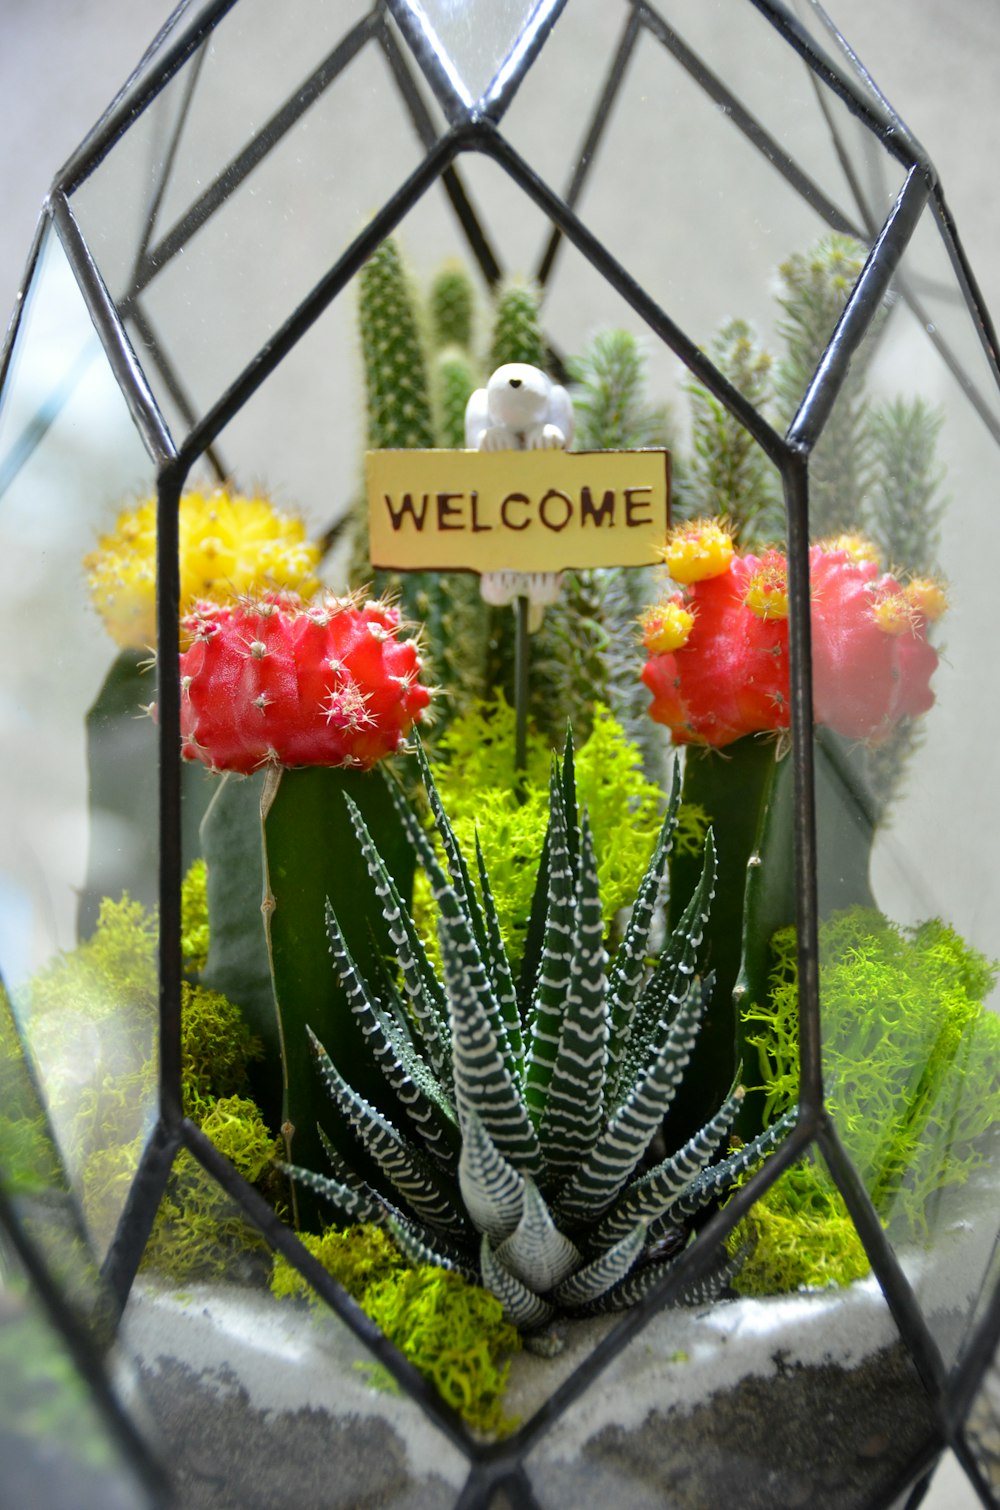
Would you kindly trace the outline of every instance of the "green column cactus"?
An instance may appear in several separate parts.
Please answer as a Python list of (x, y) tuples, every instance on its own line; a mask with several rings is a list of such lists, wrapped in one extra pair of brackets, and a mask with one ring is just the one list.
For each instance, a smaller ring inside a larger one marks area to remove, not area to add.
[(489, 362), (490, 370), (512, 362), (527, 363), (545, 370), (548, 364), (546, 350), (539, 321), (540, 293), (536, 285), (513, 280), (501, 289), (496, 304)]
[[(432, 448), (441, 441), (453, 443), (436, 432), (433, 413), (431, 375), (422, 319), (413, 286), (394, 240), (385, 240), (360, 271), (359, 324), (365, 372), (368, 413), (368, 443), (371, 448)], [(450, 697), (440, 708), (441, 719), (447, 719), (450, 706), (460, 706), (484, 692), (487, 618), (475, 578), (461, 573), (407, 572), (394, 579), (376, 575), (376, 587), (381, 591), (388, 587), (398, 592), (405, 617), (424, 626), (425, 646), (436, 676)], [(354, 582), (370, 579), (366, 528), (359, 533), (351, 575)], [(460, 330), (462, 325), (458, 279), (451, 279), (450, 316)], [(459, 385), (463, 380), (454, 368), (451, 377)], [(451, 397), (452, 423), (458, 399)], [(464, 444), (464, 402), (462, 436)]]
[(449, 346), (457, 346), (467, 352), (472, 348), (475, 296), (471, 280), (463, 263), (454, 260), (445, 263), (432, 282), (429, 299), (431, 334), (434, 347), (439, 349)]

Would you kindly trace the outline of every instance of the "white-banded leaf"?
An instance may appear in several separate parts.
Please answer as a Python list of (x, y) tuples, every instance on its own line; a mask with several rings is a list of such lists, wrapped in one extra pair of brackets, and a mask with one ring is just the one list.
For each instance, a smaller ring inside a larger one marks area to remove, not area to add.
[(555, 1315), (555, 1307), (533, 1292), (505, 1268), (493, 1250), (488, 1236), (483, 1234), (480, 1252), (481, 1283), (501, 1303), (506, 1319), (518, 1329), (531, 1330), (546, 1325)]
[(539, 1173), (542, 1168), (541, 1149), (506, 1051), (507, 1041), (499, 1009), (469, 925), (454, 890), (448, 887), (436, 898), (440, 916), (440, 941), (450, 1009), (456, 1107), (462, 1127), (469, 1111), (475, 1110), (500, 1153), (524, 1173)]
[(535, 1293), (544, 1293), (555, 1287), (581, 1264), (582, 1258), (578, 1249), (557, 1227), (545, 1202), (533, 1180), (526, 1178), (524, 1182), (523, 1210), (517, 1227), (496, 1249), (496, 1255), (505, 1268)]
[(375, 887), (399, 967), (412, 1019), (425, 1047), (431, 1068), (438, 1078), (447, 1083), (449, 1071), (449, 1048), (446, 1029), (447, 1009), (441, 985), (427, 958), (420, 938), (393, 879), (373, 842), (357, 805), (345, 793), (345, 801), (370, 876)]
[[(642, 1301), (666, 1276), (677, 1261), (676, 1257), (661, 1262), (653, 1262), (633, 1269), (623, 1282), (586, 1308), (589, 1314), (628, 1309)], [(743, 1265), (749, 1246), (744, 1245), (732, 1259), (725, 1254), (715, 1261), (705, 1274), (683, 1286), (666, 1305), (668, 1309), (705, 1304), (715, 1301)]]
[(293, 1164), (278, 1162), (274, 1166), (296, 1183), (314, 1191), (332, 1204), (338, 1212), (350, 1222), (381, 1222), (383, 1215), (382, 1203), (372, 1193), (368, 1194), (338, 1180)]
[(677, 812), (680, 802), (680, 767), (675, 763), (670, 802), (651, 857), (636, 895), (624, 936), (610, 968), (608, 982), (608, 998), (612, 1012), (610, 1051), (612, 1065), (618, 1055), (620, 1042), (630, 1020), (641, 985), (646, 975), (652, 932), (666, 881), (667, 867), (677, 821)]
[(487, 955), (486, 959), (501, 1017), (506, 1029), (508, 1055), (512, 1067), (519, 1080), (524, 1075), (524, 1047), (518, 999), (506, 949), (501, 932), (494, 898), (477, 831), (476, 836), (476, 856), (487, 944)]
[(572, 1223), (591, 1223), (604, 1213), (629, 1179), (661, 1123), (687, 1065), (704, 1009), (704, 997), (699, 982), (693, 982), (687, 1000), (682, 1004), (673, 1022), (665, 1027), (653, 1059), (641, 1073), (588, 1156), (557, 1198), (557, 1212)]
[(561, 775), (558, 764), (554, 760), (550, 780), (550, 816), (548, 834), (548, 869), (549, 893), (541, 957), (528, 1024), (528, 1048), (525, 1078), (525, 1097), (535, 1124), (541, 1117), (557, 1051), (571, 969), (575, 913), (575, 878), (568, 833), (570, 818), (565, 809)]
[(598, 1249), (614, 1244), (639, 1221), (651, 1223), (668, 1211), (676, 1199), (685, 1192), (718, 1151), (729, 1132), (745, 1094), (743, 1086), (735, 1089), (712, 1119), (679, 1150), (628, 1186), (588, 1240)]
[[(739, 1177), (780, 1144), (797, 1121), (798, 1107), (789, 1110), (771, 1126), (718, 1163), (707, 1168), (691, 1182), (681, 1196), (668, 1207), (660, 1220), (663, 1224), (694, 1215), (732, 1186)], [(660, 1224), (650, 1223), (650, 1233)]]
[(467, 1213), (478, 1231), (487, 1233), (494, 1241), (502, 1241), (516, 1228), (522, 1213), (524, 1201), (524, 1179), (496, 1149), (476, 1111), (470, 1111), (466, 1117), (459, 1168), (459, 1185)]
[(608, 1106), (617, 1106), (642, 1066), (648, 1059), (651, 1046), (664, 1020), (671, 1020), (688, 991), (714, 898), (717, 875), (717, 859), (711, 829), (706, 838), (704, 857), (699, 882), (636, 1001), (631, 1020), (624, 1025), (617, 1041), (617, 1054), (609, 1079)]
[(429, 1068), (416, 1051), (407, 1033), (395, 1019), (385, 1012), (356, 967), (329, 901), (327, 905), (327, 930), (336, 971), (350, 1007), (372, 1056), (432, 1154), (446, 1164), (454, 1164), (457, 1126), (455, 1113)]
[(462, 1249), (450, 1243), (440, 1233), (435, 1232), (394, 1210), (385, 1213), (385, 1224), (404, 1257), (415, 1266), (432, 1265), (456, 1272), (472, 1284), (480, 1284), (480, 1272), (468, 1249)]
[(442, 803), (425, 753), (418, 738), (416, 746), (419, 765), (436, 827), (443, 846), (452, 886), (461, 899), (480, 953), (485, 957), (488, 950), (485, 923), (468, 867)]
[(553, 1297), (560, 1305), (572, 1308), (588, 1305), (619, 1283), (629, 1272), (642, 1252), (646, 1241), (646, 1226), (641, 1221), (609, 1250), (573, 1274), (554, 1289)]
[(569, 978), (558, 1046), (538, 1130), (548, 1171), (557, 1178), (568, 1178), (592, 1149), (602, 1128), (609, 1025), (606, 992), (607, 957), (603, 944), (603, 922), (596, 863), (589, 823), (585, 814), (581, 823), (577, 904), (575, 908)]
[(402, 1199), (423, 1222), (460, 1237), (467, 1232), (467, 1224), (458, 1204), (457, 1191), (453, 1190), (424, 1154), (406, 1140), (385, 1116), (356, 1092), (344, 1079), (311, 1029), (306, 1028), (325, 1085), (335, 1104), (350, 1124), (382, 1172)]

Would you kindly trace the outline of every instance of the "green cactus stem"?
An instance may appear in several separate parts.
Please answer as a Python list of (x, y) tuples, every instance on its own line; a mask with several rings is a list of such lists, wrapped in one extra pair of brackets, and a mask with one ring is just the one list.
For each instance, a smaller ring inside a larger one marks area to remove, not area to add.
[(433, 368), (437, 405), (439, 413), (439, 436), (442, 446), (459, 449), (465, 448), (465, 414), (468, 401), (477, 384), (475, 368), (467, 352), (457, 345), (450, 345), (442, 348), (435, 356)]
[[(464, 406), (475, 382), (468, 359), (457, 346), (448, 349), (433, 366), (426, 349), (423, 320), (416, 295), (394, 240), (385, 240), (360, 271), (359, 283), (359, 328), (365, 370), (369, 448), (432, 448), (439, 444), (464, 446)], [(398, 595), (404, 618), (424, 627), (424, 644), (433, 674), (450, 695), (440, 704), (439, 715), (445, 723), (451, 711), (484, 694), (489, 615), (480, 597), (476, 578), (466, 573), (416, 572), (396, 575), (374, 574), (375, 588)], [(366, 522), (358, 527), (350, 576), (355, 586), (372, 581)], [(438, 296), (437, 330), (447, 314), (459, 335), (463, 327), (457, 276), (452, 278), (449, 310), (442, 292)], [(433, 395), (434, 383), (439, 383), (440, 428), (435, 424)]]
[(522, 281), (512, 281), (501, 287), (496, 300), (489, 364), (491, 371), (508, 363), (526, 363), (546, 370), (548, 365), (545, 343), (540, 326), (540, 292), (536, 286)]
[(439, 350), (452, 345), (468, 352), (472, 346), (475, 305), (475, 295), (470, 275), (462, 262), (455, 260), (445, 263), (432, 282), (429, 298), (429, 309), (432, 345)]

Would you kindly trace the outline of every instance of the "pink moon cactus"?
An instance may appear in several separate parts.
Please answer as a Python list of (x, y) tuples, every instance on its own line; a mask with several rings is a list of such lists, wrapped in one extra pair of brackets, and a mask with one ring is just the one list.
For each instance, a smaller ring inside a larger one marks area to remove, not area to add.
[[(663, 553), (672, 577), (682, 589), (665, 603), (648, 611), (643, 621), (643, 641), (650, 655), (641, 675), (653, 696), (649, 715), (670, 728), (675, 742), (722, 747), (747, 734), (787, 728), (789, 722), (787, 562), (778, 550), (739, 556), (723, 527), (714, 521), (701, 521), (674, 531)], [(870, 545), (854, 536), (815, 545), (809, 551), (815, 720), (847, 737), (878, 742), (905, 716), (920, 716), (934, 703), (930, 681), (939, 659), (928, 639), (927, 628), (945, 609), (944, 593), (937, 584), (923, 580), (906, 583), (881, 570)]]

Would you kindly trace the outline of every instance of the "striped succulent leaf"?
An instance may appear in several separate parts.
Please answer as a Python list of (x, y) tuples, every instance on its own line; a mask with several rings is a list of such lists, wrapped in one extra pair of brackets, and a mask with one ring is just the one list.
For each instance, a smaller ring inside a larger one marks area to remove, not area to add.
[[(358, 814), (351, 817), (396, 950), (395, 970), (377, 963), (363, 979), (331, 913), (329, 931), (333, 963), (369, 1050), (392, 1090), (398, 1126), (353, 1090), (315, 1038), (317, 1064), (337, 1110), (374, 1162), (385, 1190), (367, 1186), (331, 1148), (331, 1174), (289, 1171), (350, 1219), (380, 1221), (412, 1261), (435, 1263), (478, 1279), (499, 1298), (511, 1323), (527, 1330), (545, 1326), (555, 1316), (633, 1305), (667, 1273), (684, 1243), (686, 1221), (725, 1193), (784, 1133), (788, 1119), (744, 1147), (720, 1157), (743, 1094), (738, 1086), (707, 1125), (675, 1152), (648, 1169), (648, 1152), (687, 1068), (711, 991), (711, 979), (698, 976), (699, 947), (714, 887), (716, 856), (709, 840), (701, 879), (676, 928), (660, 945), (667, 863), (680, 795), (676, 782), (665, 821), (614, 961), (607, 963), (593, 840), (586, 814), (578, 814), (571, 746), (552, 768), (549, 830), (540, 864), (539, 963), (516, 990), (481, 849), (471, 868), (459, 849), (425, 760), (421, 757), (436, 837), (429, 835), (397, 790), (393, 795), (438, 909), (442, 972), (436, 977), (404, 904)], [(691, 1293), (701, 1299), (726, 1281), (724, 1265)]]

